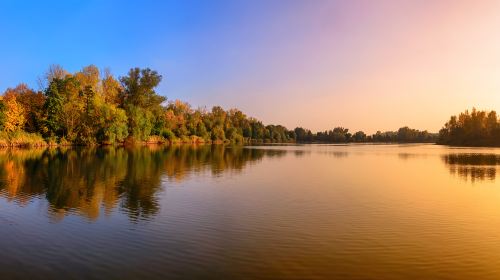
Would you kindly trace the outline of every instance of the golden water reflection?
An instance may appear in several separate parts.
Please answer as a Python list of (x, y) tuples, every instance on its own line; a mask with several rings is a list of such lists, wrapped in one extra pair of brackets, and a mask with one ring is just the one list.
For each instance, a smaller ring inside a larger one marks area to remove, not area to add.
[(456, 153), (452, 154), (447, 154), (442, 156), (442, 160), (448, 167), (451, 174), (456, 175), (465, 180), (474, 182), (475, 181), (494, 180), (496, 177), (497, 167), (500, 163), (500, 155), (494, 154), (484, 154), (462, 153)]
[(55, 220), (63, 218), (69, 211), (93, 220), (104, 214), (108, 214), (118, 206), (133, 220), (150, 218), (160, 210), (157, 194), (162, 188), (162, 178), (174, 181), (182, 181), (194, 173), (208, 172), (214, 176), (230, 171), (238, 172), (244, 169), (247, 164), (260, 160), (265, 156), (271, 157), (284, 155), (286, 151), (278, 150), (247, 149), (243, 147), (205, 146), (184, 146), (168, 147), (110, 148), (58, 149), (0, 150), (0, 196), (21, 205), (27, 205), (35, 197), (44, 197), (48, 201), (50, 214)]
[[(40, 198), (48, 203), (48, 211), (51, 218), (56, 221), (62, 219), (69, 214), (76, 214), (93, 221), (102, 215), (108, 215), (117, 209), (126, 213), (130, 220), (150, 219), (158, 213), (160, 206), (158, 195), (165, 185), (161, 182), (178, 182), (204, 174), (215, 177), (230, 173), (239, 173), (249, 164), (260, 161), (265, 157), (282, 157), (288, 152), (299, 159), (311, 153), (308, 149), (287, 149), (278, 147), (268, 148), (249, 148), (241, 146), (204, 145), (198, 146), (182, 145), (170, 147), (159, 146), (132, 148), (86, 148), (76, 149), (72, 148), (13, 150), (0, 150), (0, 197), (22, 206), (28, 205), (36, 198)], [(467, 181), (495, 180), (500, 159), (500, 155), (475, 153), (447, 153), (440, 156), (443, 162), (451, 174)], [(350, 156), (348, 150), (326, 150), (318, 153), (340, 159)], [(403, 160), (415, 160), (427, 155), (411, 153), (397, 153), (398, 157)]]

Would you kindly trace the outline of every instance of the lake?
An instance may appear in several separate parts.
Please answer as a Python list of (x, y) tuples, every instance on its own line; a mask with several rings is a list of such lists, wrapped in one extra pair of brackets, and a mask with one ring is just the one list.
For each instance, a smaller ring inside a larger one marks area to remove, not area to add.
[(453, 148), (435, 145), (359, 145), (186, 146), (125, 148), (0, 150), (0, 279), (341, 279), (500, 279), (500, 182), (497, 178), (500, 161), (500, 149), (472, 148)]

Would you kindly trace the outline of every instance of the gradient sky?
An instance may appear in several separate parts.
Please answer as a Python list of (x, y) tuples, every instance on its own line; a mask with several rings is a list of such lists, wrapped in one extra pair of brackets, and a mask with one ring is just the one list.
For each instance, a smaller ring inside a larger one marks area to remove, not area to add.
[(236, 107), (266, 123), (278, 123), (290, 127), (303, 126), (316, 131), (341, 126), (372, 133), (378, 130), (394, 130), (404, 125), (436, 132), (451, 115), (473, 107), (500, 110), (500, 1), (416, 1), (394, 0), (295, 1), (291, 0), (245, 1), (0, 1), (0, 90), (25, 82), (37, 89), (37, 78), (43, 74), (50, 64), (60, 64), (72, 73), (89, 64), (110, 68), (115, 75), (124, 75), (130, 67), (151, 67), (165, 77), (158, 91), (170, 100), (180, 99), (190, 102), (194, 107), (220, 105), (226, 108)]

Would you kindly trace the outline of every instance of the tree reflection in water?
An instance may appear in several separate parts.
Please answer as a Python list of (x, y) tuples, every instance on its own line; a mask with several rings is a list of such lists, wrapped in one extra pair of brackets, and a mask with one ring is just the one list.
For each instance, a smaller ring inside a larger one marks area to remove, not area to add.
[(500, 155), (492, 154), (484, 154), (459, 153), (455, 154), (442, 155), (442, 159), (449, 168), (450, 173), (456, 175), (465, 180), (470, 180), (473, 182), (477, 180), (481, 181), (486, 180), (494, 180), (496, 176), (497, 167), (500, 163)]
[(102, 213), (108, 214), (117, 207), (126, 212), (131, 220), (149, 219), (159, 212), (158, 192), (162, 189), (162, 179), (177, 181), (185, 180), (192, 174), (208, 172), (216, 176), (228, 171), (239, 172), (249, 163), (260, 160), (265, 156), (271, 157), (284, 155), (287, 151), (281, 150), (247, 149), (241, 146), (203, 145), (197, 146), (182, 145), (169, 147), (161, 146), (126, 148), (121, 147), (36, 149), (22, 150), (0, 150), (0, 196), (22, 205), (28, 205), (35, 197), (44, 198), (48, 201), (51, 216), (55, 219), (61, 219), (68, 213), (74, 213), (95, 221)]

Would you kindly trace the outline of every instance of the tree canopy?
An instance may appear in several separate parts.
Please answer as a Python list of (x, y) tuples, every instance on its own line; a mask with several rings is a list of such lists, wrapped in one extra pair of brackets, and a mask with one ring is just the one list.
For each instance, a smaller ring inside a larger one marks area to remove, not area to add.
[(467, 110), (457, 116), (451, 116), (450, 120), (445, 123), (444, 127), (440, 130), (438, 143), (450, 145), (473, 146), (500, 146), (500, 125), (496, 111), (480, 111), (473, 108), (470, 112)]

